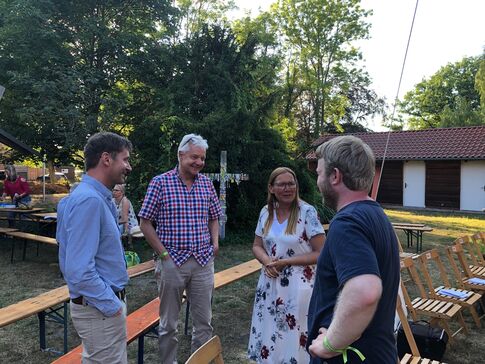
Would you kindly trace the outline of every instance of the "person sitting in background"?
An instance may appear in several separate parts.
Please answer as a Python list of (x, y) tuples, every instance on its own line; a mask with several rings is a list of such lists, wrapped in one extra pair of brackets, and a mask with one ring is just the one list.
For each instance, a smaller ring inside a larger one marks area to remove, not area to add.
[(112, 191), (113, 195), (113, 202), (115, 203), (117, 210), (118, 222), (121, 234), (126, 236), (131, 234), (134, 228), (139, 226), (137, 218), (132, 204), (129, 199), (125, 195), (125, 186), (121, 184), (116, 184)]
[(271, 173), (268, 183), (268, 193), (267, 204), (261, 211), (255, 234), (253, 249), (254, 255), (263, 266), (256, 291), (248, 349), (248, 358), (260, 364), (299, 363), (309, 363), (310, 357), (305, 348), (308, 334), (307, 329), (307, 313), (314, 283), (316, 263), (325, 238), (324, 230), (318, 218), (316, 209), (299, 198), (298, 183), (295, 173), (289, 168), (281, 167), (276, 169)]
[[(13, 204), (17, 207), (30, 207), (31, 199), (31, 191), (27, 181), (25, 178), (18, 176), (15, 167), (12, 165), (7, 165), (5, 168), (6, 174), (6, 178), (4, 182), (4, 190), (0, 200), (4, 200), (6, 196), (10, 196)], [(8, 214), (8, 224), (10, 228), (14, 226), (15, 213), (12, 212)]]

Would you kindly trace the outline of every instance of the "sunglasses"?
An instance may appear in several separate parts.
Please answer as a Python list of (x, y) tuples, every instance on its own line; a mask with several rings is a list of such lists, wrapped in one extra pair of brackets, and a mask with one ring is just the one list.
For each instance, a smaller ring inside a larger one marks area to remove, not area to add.
[(191, 137), (192, 138), (188, 138), (184, 143), (180, 145), (179, 149), (181, 149), (187, 144), (190, 142), (193, 142), (193, 138)]

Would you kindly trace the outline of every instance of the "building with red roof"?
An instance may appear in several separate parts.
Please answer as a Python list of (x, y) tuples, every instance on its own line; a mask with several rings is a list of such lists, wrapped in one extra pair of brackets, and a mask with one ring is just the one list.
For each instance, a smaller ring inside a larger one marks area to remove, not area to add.
[[(377, 191), (377, 201), (382, 203), (414, 207), (442, 208), (478, 211), (485, 209), (485, 126), (444, 128), (419, 130), (369, 133), (353, 133), (349, 134), (360, 138), (370, 146), (376, 157), (376, 177), (373, 189), (373, 195)], [(306, 158), (311, 169), (315, 169), (317, 161), (314, 151), (322, 143), (341, 134), (325, 134), (312, 143), (313, 151), (307, 154)], [(377, 188), (379, 177), (381, 185)]]

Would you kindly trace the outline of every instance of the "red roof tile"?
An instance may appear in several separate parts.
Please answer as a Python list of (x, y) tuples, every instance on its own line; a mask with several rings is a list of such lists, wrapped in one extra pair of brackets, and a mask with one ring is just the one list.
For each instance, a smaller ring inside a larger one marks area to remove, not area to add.
[[(361, 139), (370, 146), (374, 153), (377, 160), (382, 160), (388, 136), (389, 134), (389, 140), (386, 159), (393, 160), (485, 160), (485, 126), (477, 126), (475, 127), (442, 128), (419, 130), (370, 133), (350, 133), (346, 135), (353, 135)], [(314, 141), (311, 146), (315, 148), (326, 141), (342, 134), (326, 134)], [(306, 159), (315, 161), (316, 157), (314, 151), (307, 154)]]

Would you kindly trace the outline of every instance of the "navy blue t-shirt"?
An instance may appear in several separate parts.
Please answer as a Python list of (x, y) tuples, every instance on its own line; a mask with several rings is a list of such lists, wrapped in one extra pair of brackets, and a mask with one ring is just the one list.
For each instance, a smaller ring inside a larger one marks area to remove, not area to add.
[[(398, 243), (392, 225), (379, 204), (371, 200), (354, 202), (346, 206), (337, 213), (331, 223), (324, 247), (318, 259), (315, 284), (309, 308), (308, 323), (309, 332), (308, 345), (318, 336), (319, 327), (329, 328), (339, 293), (347, 281), (356, 276), (367, 274), (374, 274), (380, 277), (382, 281), (382, 295), (375, 314), (371, 322), (362, 335), (352, 346), (360, 350), (366, 358), (364, 364), (395, 364), (397, 360), (397, 351), (393, 329), (400, 274)], [(349, 359), (348, 364), (363, 363), (352, 351), (348, 351)], [(327, 364), (342, 363), (342, 355), (327, 360)], [(324, 363), (323, 359), (311, 359), (311, 364)]]

